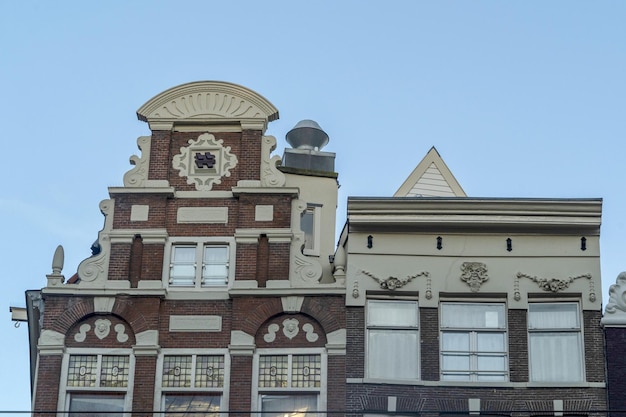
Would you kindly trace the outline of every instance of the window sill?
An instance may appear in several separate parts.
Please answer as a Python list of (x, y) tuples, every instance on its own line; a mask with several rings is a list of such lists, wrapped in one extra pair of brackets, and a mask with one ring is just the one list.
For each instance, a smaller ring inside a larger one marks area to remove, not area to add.
[(429, 386), (439, 387), (443, 386), (450, 387), (482, 387), (505, 388), (537, 388), (550, 387), (554, 388), (558, 387), (577, 388), (606, 388), (605, 382), (588, 382), (566, 383), (549, 383), (527, 382), (470, 382), (448, 381), (433, 381), (411, 380), (384, 379), (364, 378), (347, 378), (346, 382), (349, 384), (368, 384), (391, 385)]

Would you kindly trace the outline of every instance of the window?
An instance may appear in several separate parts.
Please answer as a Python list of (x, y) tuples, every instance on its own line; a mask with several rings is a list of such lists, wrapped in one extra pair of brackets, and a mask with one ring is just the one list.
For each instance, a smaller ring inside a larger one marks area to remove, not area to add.
[(576, 382), (583, 381), (583, 361), (580, 316), (578, 303), (529, 303), (528, 318), (530, 370), (530, 380), (534, 382)]
[(227, 367), (225, 355), (221, 354), (175, 354), (162, 356), (160, 366), (161, 370), (159, 386), (161, 403), (160, 410), (166, 412), (168, 416), (197, 416), (218, 417), (228, 403), (223, 399), (224, 393)]
[(106, 354), (69, 354), (65, 359), (63, 382), (61, 389), (65, 404), (63, 408), (68, 410), (72, 416), (92, 416), (97, 417), (119, 415), (130, 408), (130, 401), (127, 391), (132, 385), (130, 369), (132, 365), (130, 355)]
[(196, 242), (180, 242), (170, 243), (169, 259), (166, 259), (166, 266), (168, 263), (170, 268), (166, 268), (167, 274), (166, 278), (170, 288), (200, 288), (223, 287), (227, 286), (233, 274), (233, 269), (230, 262), (234, 257), (234, 244), (229, 244), (222, 241), (208, 242), (195, 238)]
[(309, 204), (303, 213), (302, 212), (300, 225), (301, 229), (304, 233), (304, 245), (303, 254), (307, 255), (320, 256), (320, 238), (321, 216), (321, 205)]
[(255, 376), (258, 398), (258, 407), (265, 417), (282, 417), (288, 414), (291, 417), (315, 417), (317, 411), (322, 411), (325, 407), (325, 377), (324, 372), (326, 365), (325, 356), (320, 353), (303, 351), (299, 353), (287, 354), (262, 354), (255, 357), (257, 363)]
[(508, 380), (507, 345), (505, 317), (505, 306), (501, 304), (467, 303), (441, 303), (441, 345), (440, 349), (441, 359), (441, 381), (504, 381)]
[(419, 361), (418, 305), (417, 301), (403, 300), (367, 300), (367, 377), (372, 378), (397, 379), (417, 379), (419, 375), (418, 365)]

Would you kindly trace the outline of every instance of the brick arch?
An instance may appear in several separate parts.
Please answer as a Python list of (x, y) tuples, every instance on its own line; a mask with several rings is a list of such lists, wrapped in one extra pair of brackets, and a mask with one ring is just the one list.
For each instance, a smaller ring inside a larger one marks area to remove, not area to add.
[(52, 330), (65, 334), (70, 330), (72, 326), (89, 316), (94, 314), (94, 308), (93, 299), (86, 300), (82, 300), (65, 309), (52, 324)]
[[(242, 325), (241, 330), (251, 335), (256, 335), (260, 327), (268, 320), (276, 316), (284, 313), (281, 298), (273, 298), (266, 300), (247, 313), (245, 319), (242, 320)], [(300, 313), (306, 314), (318, 322), (321, 326), (325, 334), (344, 328), (336, 316), (336, 311), (329, 309), (327, 305), (323, 305), (320, 301), (309, 297), (305, 297)]]
[(327, 306), (322, 304), (319, 299), (305, 298), (303, 305), (302, 304), (301, 312), (306, 314), (316, 319), (320, 323), (326, 334), (327, 334), (340, 329), (345, 328), (337, 318), (337, 312)]
[[(87, 300), (81, 300), (65, 310), (52, 324), (52, 330), (65, 334), (76, 324), (90, 316), (96, 314), (92, 298)], [(115, 315), (128, 323), (135, 335), (149, 328), (149, 323), (141, 312), (136, 309), (132, 308), (132, 301), (123, 299), (116, 298), (111, 314)]]

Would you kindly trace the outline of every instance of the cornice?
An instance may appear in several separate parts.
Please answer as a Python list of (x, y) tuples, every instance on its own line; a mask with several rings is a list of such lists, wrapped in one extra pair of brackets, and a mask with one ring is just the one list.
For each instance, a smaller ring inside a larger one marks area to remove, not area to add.
[(173, 197), (175, 189), (174, 187), (147, 187), (143, 188), (119, 187), (109, 187), (108, 190), (110, 196), (112, 197), (117, 194), (162, 194), (167, 197)]
[(278, 119), (278, 110), (266, 99), (254, 91), (239, 85), (225, 82), (213, 81), (200, 81), (180, 85), (169, 89), (153, 97), (137, 110), (138, 119), (149, 123), (152, 130), (169, 130), (180, 124), (203, 125), (218, 123), (222, 125), (239, 124), (242, 129), (254, 129), (265, 130), (268, 122)]
[(474, 198), (427, 198), (423, 197), (407, 198), (385, 198), (351, 197), (348, 200), (348, 217), (351, 231), (366, 230), (386, 230), (400, 227), (418, 230), (438, 229), (462, 229), (489, 232), (500, 229), (507, 231), (541, 229), (545, 231), (580, 232), (591, 234), (600, 234), (602, 199), (496, 199)]

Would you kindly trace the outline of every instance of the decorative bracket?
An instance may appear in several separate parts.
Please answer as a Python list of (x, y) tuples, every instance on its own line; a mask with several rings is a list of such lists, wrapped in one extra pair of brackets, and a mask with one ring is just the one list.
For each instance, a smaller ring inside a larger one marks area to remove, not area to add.
[(277, 155), (270, 157), (272, 151), (276, 149), (276, 138), (273, 136), (262, 136), (262, 150), (261, 173), (261, 186), (268, 187), (281, 187), (285, 185), (286, 179), (284, 174), (277, 169), (277, 165), (282, 159)]

